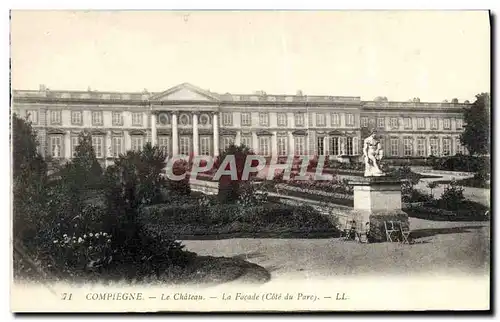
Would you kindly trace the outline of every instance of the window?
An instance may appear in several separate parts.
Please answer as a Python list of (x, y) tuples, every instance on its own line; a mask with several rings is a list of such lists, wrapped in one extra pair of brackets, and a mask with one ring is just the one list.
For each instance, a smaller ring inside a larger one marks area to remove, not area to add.
[(29, 122), (31, 122), (33, 124), (37, 124), (38, 122), (38, 111), (34, 110), (27, 110), (26, 112), (26, 116)]
[(133, 113), (132, 114), (132, 125), (135, 126), (143, 126), (143, 113), (139, 112), (135, 112)]
[(271, 154), (270, 151), (270, 137), (266, 136), (262, 136), (260, 137), (259, 138), (259, 154), (264, 156), (268, 156)]
[(456, 138), (456, 151), (455, 149), (457, 155), (458, 154), (465, 154), (465, 151), (464, 147), (461, 143), (460, 139), (458, 138)]
[(426, 139), (424, 138), (418, 138), (417, 141), (417, 155), (420, 157), (424, 157), (425, 155), (425, 149)]
[(294, 136), (295, 150), (295, 155), (305, 155), (305, 137), (303, 136), (296, 136), (295, 138)]
[(191, 123), (191, 119), (189, 115), (185, 114), (181, 114), (183, 115), (180, 115), (179, 120), (180, 125), (184, 125), (182, 126), (189, 125)]
[(412, 138), (404, 138), (403, 141), (403, 152), (404, 156), (412, 156), (413, 154), (413, 142)]
[(436, 138), (432, 138), (429, 140), (430, 150), (430, 155), (435, 156), (439, 155), (438, 154), (438, 139)]
[(349, 155), (354, 155), (353, 144), (353, 138), (351, 137), (347, 137), (346, 144), (346, 154)]
[(241, 125), (244, 126), (251, 126), (251, 113), (244, 112), (246, 113), (241, 113)]
[(338, 126), (340, 125), (340, 121), (339, 114), (335, 113), (334, 113), (330, 116), (332, 117), (331, 122), (332, 126)]
[(317, 154), (320, 155), (324, 155), (324, 137), (317, 137)]
[(361, 120), (361, 127), (368, 127), (368, 118), (366, 117), (362, 117)]
[(328, 138), (329, 146), (329, 153), (332, 155), (340, 155), (339, 146), (339, 137), (330, 137)]
[(287, 154), (287, 137), (285, 136), (279, 136), (277, 137), (277, 141), (278, 155), (281, 156), (286, 156)]
[(385, 128), (385, 118), (377, 118), (377, 126), (380, 128)]
[(278, 113), (277, 116), (277, 125), (280, 126), (286, 126), (287, 124), (287, 114), (285, 113)]
[(418, 129), (425, 129), (425, 119), (423, 118), (418, 118), (417, 121), (417, 125)]
[(210, 136), (201, 136), (200, 139), (200, 154), (203, 155), (211, 155), (211, 140)]
[(209, 115), (205, 114), (201, 114), (203, 115), (200, 115), (200, 121), (199, 123), (204, 126), (209, 125), (210, 125), (210, 119)]
[(144, 145), (144, 138), (141, 136), (137, 136), (137, 135), (131, 137), (131, 147), (133, 151), (142, 151), (142, 149)]
[(295, 126), (300, 127), (304, 126), (304, 114), (302, 113), (298, 113), (294, 115), (295, 122)]
[(76, 155), (76, 149), (79, 144), (79, 137), (75, 136), (72, 136), (71, 139), (71, 145), (72, 157), (75, 157)]
[(113, 112), (112, 115), (112, 125), (115, 126), (119, 126), (123, 125), (123, 116), (121, 112)]
[(222, 147), (224, 151), (228, 149), (233, 143), (234, 145), (234, 138), (230, 136), (224, 136), (222, 142)]
[(96, 158), (102, 158), (103, 156), (103, 137), (101, 136), (92, 136), (92, 147), (93, 147)]
[(179, 151), (180, 155), (189, 155), (191, 151), (191, 137), (189, 136), (180, 136), (179, 139)]
[(50, 123), (53, 124), (60, 124), (61, 122), (61, 111), (59, 110), (54, 110), (50, 111)]
[(451, 139), (449, 138), (443, 138), (443, 147), (442, 145), (443, 152), (443, 156), (447, 156), (451, 155)]
[(412, 121), (410, 117), (405, 117), (404, 120), (404, 128), (407, 129), (411, 129), (412, 127)]
[(323, 113), (317, 113), (316, 116), (316, 126), (320, 126), (321, 127), (326, 126), (326, 115)]
[(159, 136), (158, 139), (158, 145), (161, 150), (167, 155), (169, 154), (169, 139), (171, 139), (167, 136)]
[(463, 128), (463, 120), (461, 119), (456, 119), (456, 129), (458, 130), (462, 130)]
[(121, 153), (122, 155), (123, 151), (123, 138), (119, 136), (116, 136), (112, 138), (112, 155), (114, 158), (118, 158)]
[(436, 118), (431, 118), (431, 129), (438, 129), (438, 119)]
[(183, 156), (189, 155), (191, 151), (191, 136), (181, 136), (179, 137), (178, 150), (179, 154)]
[(264, 126), (268, 126), (269, 124), (269, 114), (267, 113), (259, 113), (259, 125)]
[(391, 138), (390, 141), (390, 150), (391, 156), (398, 156), (399, 152), (398, 150), (399, 146), (399, 139), (397, 138)]
[(51, 156), (55, 158), (58, 158), (62, 156), (62, 136), (51, 136), (50, 139)]
[(222, 124), (226, 126), (231, 126), (233, 122), (232, 119), (232, 113), (222, 113)]
[(71, 114), (71, 124), (76, 125), (81, 125), (82, 123), (82, 112), (80, 111), (72, 111)]
[(346, 125), (349, 126), (354, 126), (354, 115), (352, 114), (346, 114)]
[(252, 148), (252, 136), (241, 136), (241, 144), (242, 144), (250, 148)]
[(398, 119), (396, 118), (391, 118), (390, 121), (390, 127), (393, 128), (398, 128)]
[(443, 121), (443, 128), (445, 129), (449, 129), (447, 130), (451, 129), (451, 120), (449, 118), (445, 118)]
[(92, 125), (102, 125), (103, 119), (102, 115), (102, 111), (93, 111), (92, 114)]

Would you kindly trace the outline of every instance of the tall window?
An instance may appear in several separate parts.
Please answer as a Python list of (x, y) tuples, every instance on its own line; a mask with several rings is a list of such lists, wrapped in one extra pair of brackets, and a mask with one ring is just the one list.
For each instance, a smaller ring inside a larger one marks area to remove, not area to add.
[(158, 145), (161, 150), (167, 155), (169, 154), (169, 145), (170, 138), (167, 136), (159, 136), (158, 139)]
[(97, 159), (98, 158), (102, 158), (103, 156), (103, 137), (101, 136), (92, 136), (92, 146), (94, 150)]
[(404, 156), (412, 156), (413, 154), (413, 139), (411, 138), (404, 138), (403, 141), (403, 150)]
[(417, 141), (417, 155), (420, 157), (424, 157), (425, 155), (425, 149), (426, 139), (424, 138), (418, 138)]
[(438, 129), (438, 119), (436, 118), (432, 118), (430, 119), (431, 123), (431, 129), (436, 129), (434, 130)]
[(458, 130), (462, 130), (463, 128), (463, 119), (456, 119), (456, 129)]
[(82, 123), (82, 112), (80, 111), (72, 111), (71, 114), (71, 124), (74, 125), (81, 125)]
[(417, 121), (417, 125), (418, 129), (425, 129), (425, 118), (418, 118)]
[(58, 158), (62, 156), (62, 136), (51, 136), (50, 139), (51, 156), (55, 158)]
[(277, 125), (280, 126), (286, 126), (287, 124), (287, 114), (285, 113), (278, 113), (277, 116)]
[(224, 112), (226, 113), (222, 113), (222, 124), (226, 126), (228, 126), (232, 125), (233, 121), (232, 120), (232, 113), (228, 112)]
[(132, 114), (132, 125), (135, 126), (143, 126), (143, 113), (139, 112), (135, 112), (133, 113)]
[(118, 158), (121, 153), (123, 153), (123, 138), (120, 136), (116, 136), (112, 138), (112, 155), (114, 158)]
[(287, 137), (285, 136), (279, 136), (277, 137), (277, 141), (278, 155), (281, 156), (286, 156), (287, 154)]
[(340, 121), (339, 114), (335, 113), (334, 112), (331, 116), (331, 120), (332, 126), (338, 126), (340, 125)]
[(305, 155), (305, 137), (303, 136), (296, 136), (294, 137), (295, 149), (295, 155)]
[(222, 143), (223, 150), (226, 150), (230, 145), (234, 144), (234, 138), (230, 136), (224, 136), (222, 141), (223, 145)]
[(112, 115), (112, 125), (115, 126), (119, 126), (123, 125), (123, 116), (121, 112), (113, 112)]
[(252, 136), (241, 136), (241, 144), (245, 145), (246, 147), (250, 148), (254, 147), (252, 145)]
[(133, 151), (142, 151), (144, 144), (144, 139), (142, 136), (138, 136), (136, 135), (131, 137), (131, 147)]
[(102, 125), (103, 123), (103, 116), (102, 111), (93, 111), (92, 114), (92, 125)]
[(30, 122), (35, 125), (38, 123), (38, 111), (36, 110), (27, 110), (26, 112), (26, 116), (29, 122)]
[(269, 114), (267, 113), (259, 113), (259, 125), (262, 126), (268, 126), (269, 124)]
[(377, 118), (377, 126), (380, 128), (385, 128), (385, 118)]
[(203, 155), (210, 155), (211, 149), (210, 150), (211, 145), (211, 141), (209, 136), (201, 136), (200, 139), (200, 154)]
[(316, 126), (320, 126), (321, 127), (326, 126), (326, 115), (323, 113), (317, 113), (316, 116)]
[(304, 114), (302, 113), (298, 113), (294, 115), (295, 126), (300, 127), (304, 126)]
[(180, 155), (189, 155), (191, 151), (191, 137), (189, 136), (180, 136), (179, 139), (179, 151)]
[(430, 150), (430, 155), (437, 156), (438, 154), (438, 139), (436, 138), (432, 138), (429, 140)]
[(390, 118), (390, 127), (393, 128), (398, 128), (398, 119), (393, 117), (394, 118)]
[(447, 118), (446, 117), (443, 121), (443, 128), (445, 129), (449, 129), (447, 130), (451, 129), (451, 119)]
[(317, 140), (317, 149), (318, 155), (324, 155), (324, 138), (322, 137), (317, 137), (316, 142)]
[(79, 137), (75, 136), (72, 136), (71, 139), (71, 145), (72, 157), (75, 157), (76, 155), (76, 148), (78, 147), (79, 143)]
[(329, 140), (329, 151), (331, 155), (340, 155), (339, 146), (339, 137), (329, 137), (328, 142)]
[(241, 113), (241, 125), (244, 126), (251, 126), (251, 113), (245, 112), (246, 113)]
[(407, 129), (411, 129), (412, 127), (412, 121), (410, 117), (405, 117), (404, 120), (404, 128)]
[(368, 127), (368, 118), (366, 117), (362, 117), (361, 120), (361, 127)]
[(456, 138), (455, 143), (456, 141), (456, 148), (455, 150), (456, 154), (464, 154), (465, 150), (463, 144), (462, 146), (461, 142), (459, 138)]
[(352, 155), (354, 154), (353, 145), (353, 137), (347, 137), (346, 142), (346, 154), (348, 155)]
[(50, 112), (50, 123), (53, 124), (61, 124), (61, 111), (59, 110), (53, 110), (51, 111)]
[(354, 118), (354, 114), (346, 114), (346, 125), (349, 126), (354, 126), (355, 123)]
[(398, 156), (399, 154), (399, 139), (397, 138), (391, 138), (390, 141), (390, 150), (391, 156)]
[(262, 136), (260, 137), (259, 138), (259, 154), (264, 156), (268, 156), (271, 154), (270, 151), (270, 137), (266, 136)]
[(443, 156), (447, 156), (451, 155), (451, 139), (449, 138), (443, 138)]

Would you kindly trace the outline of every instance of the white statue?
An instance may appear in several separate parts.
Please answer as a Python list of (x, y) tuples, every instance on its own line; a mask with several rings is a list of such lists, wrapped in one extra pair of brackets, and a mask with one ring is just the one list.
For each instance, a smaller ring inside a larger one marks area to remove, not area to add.
[(376, 138), (376, 134), (373, 133), (365, 139), (363, 145), (363, 152), (365, 164), (365, 170), (364, 177), (379, 176), (383, 176), (386, 174), (379, 168), (379, 162), (383, 156), (383, 151), (381, 147), (380, 141)]

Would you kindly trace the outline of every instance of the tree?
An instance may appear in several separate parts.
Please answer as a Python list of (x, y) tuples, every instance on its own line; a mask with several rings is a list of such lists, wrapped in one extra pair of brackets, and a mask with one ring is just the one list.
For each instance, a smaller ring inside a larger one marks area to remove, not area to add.
[(463, 132), (460, 137), (461, 143), (466, 146), (471, 155), (490, 154), (490, 126), (491, 122), (490, 103), (490, 95), (487, 93), (482, 93), (477, 95), (476, 96), (476, 101), (469, 107), (464, 109), (464, 117), (465, 127)]

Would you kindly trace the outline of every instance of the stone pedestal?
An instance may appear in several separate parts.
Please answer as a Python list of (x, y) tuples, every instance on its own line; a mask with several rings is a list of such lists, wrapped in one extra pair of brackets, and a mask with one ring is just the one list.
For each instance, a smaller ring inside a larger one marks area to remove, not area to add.
[(400, 221), (404, 227), (409, 227), (408, 215), (402, 211), (401, 192), (401, 180), (389, 177), (362, 177), (350, 182), (354, 189), (354, 208), (349, 217), (354, 220), (356, 229), (361, 240), (365, 239), (376, 242), (386, 241), (384, 221)]

